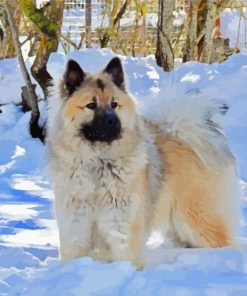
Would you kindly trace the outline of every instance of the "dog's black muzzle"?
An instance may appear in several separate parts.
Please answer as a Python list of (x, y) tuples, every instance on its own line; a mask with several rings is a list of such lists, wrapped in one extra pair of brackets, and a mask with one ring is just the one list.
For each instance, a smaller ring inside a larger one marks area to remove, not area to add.
[(80, 132), (86, 139), (92, 142), (100, 141), (101, 142), (107, 142), (109, 143), (115, 140), (120, 138), (121, 130), (121, 124), (119, 119), (115, 112), (111, 109), (107, 109), (103, 109), (95, 111), (95, 115), (93, 120), (89, 123), (83, 124), (82, 125)]

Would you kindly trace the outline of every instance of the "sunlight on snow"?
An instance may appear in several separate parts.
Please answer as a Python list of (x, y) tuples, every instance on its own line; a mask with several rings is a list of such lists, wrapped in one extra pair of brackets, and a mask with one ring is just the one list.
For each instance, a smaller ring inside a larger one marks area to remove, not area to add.
[(164, 241), (164, 239), (161, 233), (162, 232), (157, 231), (153, 231), (146, 244), (146, 245), (149, 249), (153, 249), (159, 247)]
[(0, 174), (3, 174), (12, 167), (13, 167), (15, 163), (14, 159), (13, 161), (11, 161), (8, 163), (4, 165), (0, 165)]
[(159, 75), (156, 70), (150, 70), (152, 71), (147, 71), (147, 74), (150, 79), (159, 79)]
[(6, 244), (10, 244), (12, 247), (13, 245), (20, 246), (51, 246), (58, 246), (58, 234), (57, 229), (38, 229), (36, 230), (24, 230), (14, 235), (2, 235), (1, 238), (4, 242)]
[(26, 151), (24, 148), (18, 145), (16, 145), (16, 149), (14, 154), (11, 158), (11, 159), (15, 159), (17, 157), (25, 155)]
[(13, 204), (2, 204), (0, 208), (0, 212), (1, 218), (12, 219), (21, 219), (21, 220), (30, 218), (36, 216), (37, 216), (38, 212), (37, 211), (32, 208), (34, 208), (38, 206), (38, 204), (17, 204), (19, 203)]
[(184, 74), (186, 75), (182, 77), (180, 81), (183, 82), (190, 82), (194, 83), (198, 82), (201, 78), (200, 75), (196, 74), (193, 74), (193, 72), (188, 72), (190, 73)]
[(150, 91), (152, 91), (154, 93), (158, 93), (162, 90), (160, 88), (156, 86), (152, 86), (150, 89)]
[(13, 176), (13, 180), (11, 186), (13, 189), (20, 190), (29, 191), (27, 192), (31, 195), (37, 195), (37, 192), (40, 197), (48, 199), (53, 199), (53, 193), (51, 189), (49, 188), (43, 188), (37, 184), (45, 184), (46, 186), (47, 182), (43, 180), (41, 176), (36, 176), (20, 174), (16, 174), (14, 175)]
[[(16, 148), (13, 156), (11, 156), (11, 159), (14, 159), (20, 156), (21, 156), (25, 155), (26, 151), (24, 148), (18, 145), (16, 145)], [(8, 164), (0, 165), (0, 174), (3, 174), (15, 165), (15, 160), (13, 160), (7, 163)]]

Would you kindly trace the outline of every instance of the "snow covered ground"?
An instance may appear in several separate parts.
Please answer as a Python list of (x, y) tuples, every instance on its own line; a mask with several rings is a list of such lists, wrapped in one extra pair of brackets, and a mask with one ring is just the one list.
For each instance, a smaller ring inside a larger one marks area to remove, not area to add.
[[(247, 295), (247, 188), (246, 184), (247, 178), (247, 96), (246, 88), (247, 74), (247, 55), (235, 55), (224, 63), (207, 65), (191, 62), (184, 64), (171, 73), (165, 73), (157, 67), (153, 56), (142, 58), (132, 58), (122, 57), (129, 82), (129, 88), (140, 104), (140, 108), (155, 110), (161, 97), (166, 95), (171, 88), (179, 95), (198, 88), (223, 99), (227, 99), (230, 105), (230, 110), (225, 116), (224, 123), (231, 147), (239, 162), (243, 198), (241, 204), (242, 217), (240, 221), (239, 248), (205, 249), (180, 249), (162, 248), (150, 250), (150, 265), (142, 271), (138, 271), (128, 262), (120, 262), (109, 264), (102, 264), (89, 258), (83, 258), (66, 263), (60, 263), (57, 258), (58, 254), (58, 234), (53, 212), (53, 196), (46, 168), (45, 148), (38, 140), (30, 138), (28, 128), (29, 113), (23, 114), (20, 109), (9, 102), (20, 102), (20, 88), (23, 84), (16, 59), (0, 61), (0, 104), (8, 103), (1, 107), (0, 120), (0, 295), (67, 295), (162, 295), (175, 295), (179, 296), (198, 295), (222, 296), (229, 295)], [(95, 71), (104, 66), (114, 54), (108, 50), (91, 49), (73, 53), (68, 56), (56, 53), (51, 57), (48, 69), (53, 77), (58, 77), (63, 72), (67, 58), (75, 58), (86, 71)], [(40, 102), (43, 122), (46, 115), (44, 102)]]

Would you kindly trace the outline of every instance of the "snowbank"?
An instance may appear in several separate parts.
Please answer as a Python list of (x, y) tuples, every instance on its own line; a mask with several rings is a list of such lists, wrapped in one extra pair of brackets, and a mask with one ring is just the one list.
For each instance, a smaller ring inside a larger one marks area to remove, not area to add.
[[(168, 95), (171, 89), (179, 96), (194, 89), (199, 89), (211, 95), (228, 101), (230, 109), (224, 117), (224, 123), (230, 144), (239, 161), (240, 173), (242, 179), (243, 199), (241, 205), (243, 216), (241, 222), (240, 247), (235, 249), (226, 248), (218, 249), (171, 249), (167, 248), (151, 249), (149, 256), (150, 265), (143, 271), (137, 271), (129, 262), (118, 262), (110, 264), (102, 264), (89, 258), (84, 258), (61, 264), (57, 258), (58, 235), (52, 205), (53, 196), (46, 169), (45, 147), (37, 140), (29, 138), (28, 127), (29, 113), (23, 114), (19, 108), (9, 102), (20, 102), (20, 87), (23, 82), (15, 59), (0, 61), (0, 103), (10, 103), (1, 107), (0, 120), (0, 231), (0, 295), (118, 295), (247, 295), (247, 189), (246, 185), (247, 177), (247, 105), (245, 83), (247, 79), (247, 56), (237, 54), (222, 64), (217, 63), (208, 65), (191, 62), (185, 64), (171, 73), (165, 73), (157, 67), (153, 56), (142, 58), (122, 57), (129, 82), (129, 88), (139, 104), (140, 110), (157, 110), (164, 96)], [(47, 67), (53, 77), (58, 78), (62, 74), (67, 60), (71, 58), (76, 59), (86, 72), (95, 71), (104, 67), (113, 54), (110, 50), (92, 49), (71, 53), (67, 56), (60, 54), (53, 54)], [(45, 116), (45, 103), (40, 102), (43, 117), (42, 122)]]

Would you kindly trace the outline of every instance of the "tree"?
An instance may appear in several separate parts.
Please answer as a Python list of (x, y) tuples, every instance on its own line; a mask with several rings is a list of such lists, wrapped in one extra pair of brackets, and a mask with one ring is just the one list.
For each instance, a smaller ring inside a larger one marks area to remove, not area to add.
[(214, 34), (213, 33), (215, 27), (215, 23), (217, 16), (218, 18), (217, 11), (217, 7), (221, 1), (219, 0), (207, 0), (207, 15), (205, 28), (205, 32), (203, 48), (201, 61), (207, 63), (211, 62), (210, 61), (211, 52), (213, 41)]
[[(219, 16), (222, 11), (226, 8), (236, 8), (241, 9), (245, 7), (246, 9), (247, 5), (247, 4), (245, 0), (207, 0), (207, 16), (205, 26), (205, 33), (203, 46), (202, 55), (200, 60), (203, 62), (207, 63), (211, 62), (212, 50), (214, 39), (215, 22), (216, 20)], [(226, 49), (229, 53), (229, 46), (227, 46)]]
[(190, 4), (186, 19), (184, 26), (184, 31), (187, 32), (183, 46), (182, 55), (183, 62), (190, 61), (190, 60), (201, 61), (207, 63), (218, 61), (223, 61), (234, 52), (238, 50), (229, 48), (229, 39), (222, 39), (219, 34), (216, 36), (217, 19), (219, 19), (221, 12), (226, 8), (233, 8), (242, 9), (247, 6), (247, 0), (189, 0)]
[(122, 4), (120, 0), (114, 0), (112, 4), (112, 1), (107, 0), (106, 3), (105, 7), (105, 11), (103, 13), (103, 20), (105, 16), (110, 19), (108, 20), (109, 24), (106, 28), (102, 28), (98, 31), (101, 48), (105, 48), (110, 40), (116, 33), (116, 27), (120, 25), (120, 22), (126, 11), (131, 1), (132, 0), (125, 0), (123, 4)]
[(162, 67), (165, 71), (169, 71), (173, 70), (174, 66), (174, 55), (172, 41), (173, 33), (174, 29), (173, 24), (173, 13), (175, 5), (173, 0), (159, 0), (158, 19), (157, 42), (156, 53), (155, 55), (157, 64)]
[(203, 0), (191, 0), (190, 3), (190, 8), (188, 18), (185, 25), (187, 33), (187, 35), (186, 33), (187, 39), (183, 49), (184, 50), (183, 55), (183, 61), (185, 62), (191, 60), (197, 60), (198, 54), (198, 44), (197, 40), (198, 24), (198, 14), (200, 5), (202, 1)]
[(30, 124), (30, 132), (33, 137), (43, 139), (42, 134), (42, 129), (39, 127), (38, 122), (40, 115), (37, 96), (32, 85), (32, 83), (28, 72), (26, 68), (24, 60), (22, 55), (21, 46), (19, 40), (19, 36), (18, 31), (12, 11), (11, 5), (7, 3), (5, 3), (5, 7), (7, 12), (9, 22), (12, 33), (13, 40), (17, 56), (22, 74), (26, 84), (30, 100), (31, 113)]
[(47, 64), (51, 53), (57, 51), (58, 46), (60, 38), (62, 21), (63, 17), (64, 4), (64, 0), (53, 0), (38, 10), (35, 5), (33, 0), (19, 0), (18, 2), (20, 7), (28, 19), (33, 22), (37, 30), (40, 34), (39, 44), (34, 62), (31, 68), (31, 72), (34, 79), (38, 82), (41, 87), (46, 99), (48, 95), (48, 90), (47, 88), (50, 84), (52, 80), (51, 76), (47, 70)]
[[(11, 29), (8, 20), (7, 12), (5, 8), (4, 2), (0, 3), (0, 14), (1, 18), (0, 21), (0, 26), (2, 30), (3, 34), (3, 35), (0, 41), (0, 58), (10, 58), (15, 56), (15, 49), (12, 36)], [(12, 8), (16, 7), (16, 1), (14, 0), (10, 0), (12, 1), (8, 1), (8, 3)]]
[(91, 47), (91, 34), (92, 26), (91, 28), (92, 18), (92, 5), (91, 0), (86, 0), (85, 7), (85, 24), (86, 30), (85, 28), (86, 38), (86, 47), (89, 48)]

